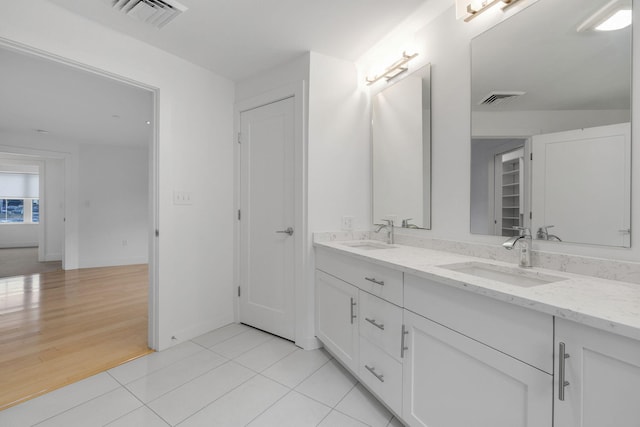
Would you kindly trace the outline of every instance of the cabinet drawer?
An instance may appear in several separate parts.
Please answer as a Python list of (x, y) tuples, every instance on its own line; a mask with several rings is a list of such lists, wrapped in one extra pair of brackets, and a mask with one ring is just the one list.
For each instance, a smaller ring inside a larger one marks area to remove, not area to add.
[(317, 248), (315, 261), (316, 263), (316, 268), (347, 282), (352, 284), (363, 290), (395, 304), (401, 307), (403, 299), (403, 273), (399, 271), (388, 268), (375, 264), (357, 259), (349, 256), (334, 254), (328, 251)]
[(404, 307), (418, 314), (540, 369), (548, 373), (553, 373), (553, 317), (549, 315), (473, 293), (455, 288), (429, 280), (406, 274)]
[(359, 324), (360, 336), (366, 337), (370, 342), (382, 349), (397, 360), (401, 362), (401, 356), (402, 314), (402, 309), (397, 306), (368, 293), (363, 291), (359, 291), (359, 301), (360, 305), (359, 314)]
[(360, 361), (358, 374), (361, 381), (365, 385), (383, 401), (387, 404), (387, 406), (398, 414), (400, 414), (402, 409), (402, 364), (398, 362), (378, 347), (370, 343), (366, 338), (360, 337)]

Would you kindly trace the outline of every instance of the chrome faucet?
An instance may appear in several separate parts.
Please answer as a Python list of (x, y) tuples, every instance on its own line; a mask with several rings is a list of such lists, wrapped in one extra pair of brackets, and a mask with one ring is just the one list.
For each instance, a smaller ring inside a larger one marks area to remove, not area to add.
[(416, 229), (420, 227), (416, 226), (418, 225), (412, 224), (410, 222), (413, 218), (402, 219), (402, 228), (409, 228)]
[(502, 244), (507, 250), (513, 249), (519, 241), (520, 253), (519, 262), (519, 266), (522, 267), (527, 268), (532, 266), (530, 257), (532, 237), (529, 228), (523, 227), (512, 227), (515, 229), (519, 230), (520, 234), (509, 239)]
[(384, 219), (381, 221), (384, 221), (388, 223), (386, 224), (373, 224), (378, 227), (375, 231), (375, 233), (379, 233), (382, 229), (386, 229), (387, 233), (387, 244), (393, 244), (394, 242), (394, 224), (393, 220)]
[(542, 226), (538, 229), (536, 234), (536, 238), (540, 240), (551, 240), (562, 241), (558, 236), (551, 234), (548, 233), (548, 228), (551, 228), (555, 226), (553, 225), (548, 225), (546, 226)]

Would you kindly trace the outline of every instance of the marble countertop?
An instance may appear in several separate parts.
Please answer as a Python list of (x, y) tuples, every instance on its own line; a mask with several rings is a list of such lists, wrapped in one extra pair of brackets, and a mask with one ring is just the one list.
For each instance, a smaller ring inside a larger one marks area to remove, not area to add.
[(508, 268), (518, 268), (517, 265), (446, 252), (401, 245), (392, 245), (392, 248), (372, 250), (346, 246), (349, 242), (333, 241), (331, 242), (315, 242), (314, 246), (323, 248), (394, 269), (443, 284), (552, 315), (635, 339), (640, 340), (640, 285), (533, 267), (525, 270), (526, 274), (552, 276), (563, 280), (529, 287), (522, 287), (495, 280), (483, 278), (441, 267), (451, 264), (475, 262)]

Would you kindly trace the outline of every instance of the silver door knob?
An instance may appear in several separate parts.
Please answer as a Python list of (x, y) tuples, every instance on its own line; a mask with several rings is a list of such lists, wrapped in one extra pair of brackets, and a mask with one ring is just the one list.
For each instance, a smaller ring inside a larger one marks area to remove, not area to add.
[(285, 233), (289, 235), (289, 236), (293, 235), (294, 231), (292, 227), (288, 227), (287, 229), (283, 230), (276, 231), (276, 233)]

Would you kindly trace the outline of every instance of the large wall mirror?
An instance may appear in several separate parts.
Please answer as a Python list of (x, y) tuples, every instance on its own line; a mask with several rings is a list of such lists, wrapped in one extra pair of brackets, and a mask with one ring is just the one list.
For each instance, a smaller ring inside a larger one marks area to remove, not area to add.
[(396, 226), (408, 228), (429, 229), (431, 225), (431, 105), (430, 65), (425, 65), (414, 72), (382, 90), (372, 98), (373, 222), (378, 223), (385, 219), (393, 220)]
[(630, 25), (617, 30), (603, 31), (593, 28), (618, 8), (631, 10), (631, 0), (540, 0), (473, 39), (471, 45), (471, 233), (510, 236), (518, 233), (516, 226), (531, 228), (534, 239), (594, 245), (630, 247), (631, 99), (632, 62), (631, 52), (632, 30)]

